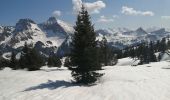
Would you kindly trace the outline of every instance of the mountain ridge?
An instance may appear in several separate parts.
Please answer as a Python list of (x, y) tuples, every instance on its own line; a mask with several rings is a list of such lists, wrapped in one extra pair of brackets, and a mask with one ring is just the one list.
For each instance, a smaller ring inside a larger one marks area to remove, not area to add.
[[(41, 23), (37, 23), (35, 22), (31, 19), (25, 18), (27, 19), (21, 19), (17, 22), (15, 26), (12, 27), (8, 26), (0, 26), (0, 50), (3, 46), (3, 50), (1, 50), (1, 52), (5, 49), (6, 51), (5, 47), (12, 48), (9, 50), (19, 48), (23, 46), (25, 42), (30, 43), (38, 47), (39, 50), (44, 49), (41, 51), (48, 51), (48, 55), (51, 51), (56, 53), (57, 50), (58, 54), (63, 55), (69, 53), (71, 38), (74, 33), (74, 30), (73, 25), (67, 23), (54, 17), (51, 17), (45, 21)], [(105, 36), (110, 46), (115, 47), (119, 49), (122, 49), (130, 45), (134, 45), (140, 43), (144, 41), (155, 41), (167, 36), (170, 35), (170, 32), (166, 31), (169, 29), (161, 28), (152, 28), (144, 29), (141, 27), (135, 30), (130, 29), (122, 27), (117, 28), (99, 29), (95, 31), (97, 35), (97, 40), (101, 40), (103, 36)], [(6, 52), (9, 51), (8, 49)]]

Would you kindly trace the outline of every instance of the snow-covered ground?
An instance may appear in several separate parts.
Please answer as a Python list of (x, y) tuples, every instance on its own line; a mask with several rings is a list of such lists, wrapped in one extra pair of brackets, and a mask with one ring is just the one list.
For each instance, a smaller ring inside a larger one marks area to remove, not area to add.
[[(8, 68), (6, 68), (0, 72), (0, 100), (170, 100), (170, 62), (166, 61), (159, 62), (146, 65), (136, 66), (131, 66), (133, 62), (130, 58), (125, 58), (118, 61), (120, 62), (115, 66), (108, 66), (104, 68), (101, 72), (105, 74), (96, 85), (88, 87), (86, 86), (82, 86), (76, 85), (71, 83), (71, 76), (70, 71), (64, 68), (59, 69), (53, 68), (41, 68), (43, 70), (30, 72), (22, 70), (15, 71)], [(130, 60), (128, 64), (128, 59)]]

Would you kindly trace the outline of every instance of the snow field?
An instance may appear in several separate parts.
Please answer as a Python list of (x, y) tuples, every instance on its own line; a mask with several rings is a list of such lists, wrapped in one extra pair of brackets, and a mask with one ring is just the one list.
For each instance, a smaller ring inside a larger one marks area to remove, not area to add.
[(165, 61), (138, 66), (132, 66), (132, 60), (128, 58), (126, 58), (119, 60), (119, 63), (115, 66), (107, 66), (100, 72), (106, 74), (96, 83), (97, 85), (87, 87), (87, 86), (76, 85), (71, 83), (71, 73), (65, 68), (58, 69), (54, 68), (49, 68), (45, 67), (39, 71), (27, 72), (29, 71), (19, 70), (15, 71), (8, 68), (6, 68), (0, 72), (0, 100), (170, 100), (170, 62)]

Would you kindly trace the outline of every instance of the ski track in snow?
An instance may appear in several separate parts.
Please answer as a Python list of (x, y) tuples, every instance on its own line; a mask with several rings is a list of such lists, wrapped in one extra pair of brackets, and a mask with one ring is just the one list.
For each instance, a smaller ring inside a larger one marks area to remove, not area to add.
[(132, 61), (129, 60), (128, 64), (128, 58), (120, 60), (116, 66), (108, 66), (104, 68), (101, 72), (106, 74), (98, 81), (97, 85), (86, 87), (88, 86), (84, 86), (76, 85), (71, 83), (71, 76), (70, 71), (64, 68), (59, 69), (51, 68), (43, 68), (39, 71), (27, 72), (29, 71), (19, 70), (15, 71), (8, 68), (6, 68), (0, 72), (0, 100), (170, 100), (170, 68), (170, 63), (166, 61), (159, 62), (146, 65), (136, 66), (130, 66)]

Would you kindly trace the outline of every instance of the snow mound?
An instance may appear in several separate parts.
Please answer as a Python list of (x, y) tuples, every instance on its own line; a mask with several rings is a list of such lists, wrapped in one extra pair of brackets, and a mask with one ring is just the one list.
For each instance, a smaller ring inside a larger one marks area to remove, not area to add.
[(129, 58), (123, 58), (118, 60), (117, 66), (134, 66), (138, 65), (139, 61), (139, 60), (134, 59), (127, 57)]
[(170, 54), (169, 53), (166, 53), (162, 54), (162, 56), (161, 61), (165, 61), (170, 60)]

